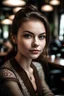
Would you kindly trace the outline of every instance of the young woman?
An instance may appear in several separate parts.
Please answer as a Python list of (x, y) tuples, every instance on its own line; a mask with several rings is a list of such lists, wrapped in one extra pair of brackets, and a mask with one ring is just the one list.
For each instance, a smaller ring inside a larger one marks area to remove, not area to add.
[(13, 21), (12, 26), (12, 31), (11, 35), (13, 43), (16, 45), (17, 51), (16, 55), (5, 63), (0, 69), (0, 85), (1, 83), (0, 92), (1, 96), (54, 96), (50, 89), (49, 88), (45, 81), (43, 69), (40, 63), (36, 62), (35, 61), (36, 58), (36, 61), (42, 59), (46, 56), (47, 53), (46, 52), (49, 43), (49, 39), (50, 35), (49, 32), (50, 32), (48, 23), (45, 17), (39, 12), (38, 12), (37, 8), (31, 5), (32, 6), (28, 5), (30, 6), (26, 6), (22, 9), (17, 12)]

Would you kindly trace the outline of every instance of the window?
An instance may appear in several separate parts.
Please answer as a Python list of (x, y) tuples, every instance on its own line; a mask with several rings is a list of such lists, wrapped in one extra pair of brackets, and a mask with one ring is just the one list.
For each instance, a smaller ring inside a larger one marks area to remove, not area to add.
[(64, 30), (64, 14), (61, 14), (60, 21), (60, 26), (59, 37), (60, 40), (63, 40)]
[(3, 37), (4, 39), (8, 39), (9, 35), (9, 32), (8, 25), (3, 25)]

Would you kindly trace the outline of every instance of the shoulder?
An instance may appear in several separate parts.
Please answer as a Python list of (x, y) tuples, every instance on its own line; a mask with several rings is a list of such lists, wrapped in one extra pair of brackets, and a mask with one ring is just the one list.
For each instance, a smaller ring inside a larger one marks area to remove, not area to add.
[(36, 68), (37, 70), (42, 69), (42, 67), (41, 63), (33, 61), (32, 63)]
[(35, 67), (38, 73), (40, 78), (44, 78), (44, 73), (43, 68), (41, 64), (42, 63), (36, 62), (32, 61), (34, 62), (32, 63)]
[(11, 67), (11, 65), (9, 61), (9, 59), (6, 63), (5, 61), (5, 65), (4, 63), (0, 68), (0, 82), (4, 80), (10, 80), (13, 79), (11, 80), (15, 79), (16, 81), (16, 77)]
[(14, 74), (10, 69), (4, 68), (0, 68), (0, 78), (16, 78)]

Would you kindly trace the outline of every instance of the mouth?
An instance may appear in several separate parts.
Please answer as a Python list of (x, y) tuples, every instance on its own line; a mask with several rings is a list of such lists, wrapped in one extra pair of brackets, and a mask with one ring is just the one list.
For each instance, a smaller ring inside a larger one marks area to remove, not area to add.
[(34, 54), (37, 54), (41, 51), (39, 50), (30, 50), (30, 52)]

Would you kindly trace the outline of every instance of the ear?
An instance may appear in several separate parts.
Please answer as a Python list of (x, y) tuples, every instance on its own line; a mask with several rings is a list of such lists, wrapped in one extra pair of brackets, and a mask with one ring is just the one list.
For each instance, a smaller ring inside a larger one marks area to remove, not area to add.
[(14, 44), (17, 44), (17, 39), (15, 35), (13, 37), (12, 35), (12, 40)]

